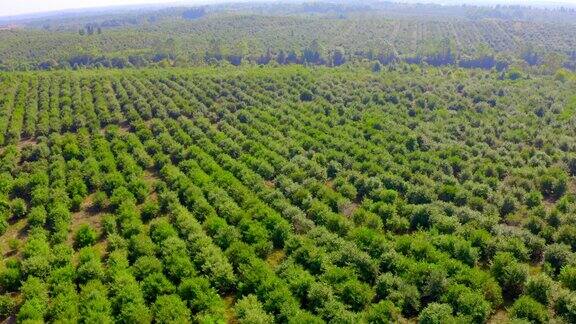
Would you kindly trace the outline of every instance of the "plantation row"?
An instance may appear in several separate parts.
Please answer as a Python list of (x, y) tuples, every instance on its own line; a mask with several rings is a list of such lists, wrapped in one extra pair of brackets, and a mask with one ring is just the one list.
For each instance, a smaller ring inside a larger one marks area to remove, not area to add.
[(292, 68), (227, 70), (162, 70), (4, 74), (0, 86), (0, 135), (0, 177), (4, 265), (0, 273), (0, 312), (21, 322), (29, 320), (99, 322), (231, 322), (250, 323), (287, 322), (389, 322), (405, 318), (427, 323), (458, 321), (484, 323), (497, 314), (539, 322), (576, 320), (575, 204), (573, 176), (576, 172), (573, 76), (500, 80), (494, 73), (453, 69), (417, 69), (378, 74), (362, 71)]
[(164, 17), (123, 27), (105, 28), (94, 34), (84, 35), (84, 28), (79, 32), (59, 29), (58, 20), (52, 30), (28, 29), (0, 30), (0, 70), (65, 69), (84, 67), (117, 68), (172, 65), (177, 66), (206, 65), (221, 61), (233, 64), (299, 64), (337, 66), (350, 61), (373, 60), (385, 64), (401, 61), (412, 63), (426, 63), (434, 66), (455, 65), (488, 69), (505, 67), (514, 64), (550, 66), (554, 69), (564, 67), (574, 70), (576, 58), (575, 25), (561, 22), (539, 22), (491, 19), (473, 20), (460, 20), (439, 16), (390, 17), (386, 12), (374, 12), (366, 9), (344, 19), (317, 16), (305, 17), (283, 12), (273, 16), (239, 9), (235, 14), (215, 13), (197, 20), (185, 20), (180, 17)]

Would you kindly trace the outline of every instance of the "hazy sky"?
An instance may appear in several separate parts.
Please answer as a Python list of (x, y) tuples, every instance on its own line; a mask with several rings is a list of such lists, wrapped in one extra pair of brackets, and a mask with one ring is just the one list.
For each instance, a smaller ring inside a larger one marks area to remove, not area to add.
[[(9, 16), (27, 13), (33, 13), (51, 11), (66, 9), (72, 9), (109, 6), (118, 5), (151, 4), (176, 4), (180, 3), (193, 4), (201, 4), (219, 2), (238, 2), (238, 0), (0, 0), (0, 16)], [(567, 3), (576, 4), (576, 0), (488, 0), (490, 2), (510, 2), (526, 4), (535, 3), (548, 3), (565, 4)], [(417, 2), (432, 2), (441, 3), (444, 1), (438, 0), (421, 0)], [(453, 3), (453, 0), (449, 0), (445, 3)], [(463, 1), (464, 2), (473, 3), (476, 1)], [(486, 2), (486, 0), (477, 2)]]
[[(96, 7), (101, 7), (119, 5), (125, 5), (144, 4), (181, 3), (185, 1), (173, 0), (0, 0), (0, 16), (8, 16), (26, 13), (42, 12), (66, 9), (72, 9)], [(209, 2), (206, 0), (189, 0), (185, 3), (204, 3)], [(209, 1), (213, 3), (217, 1)]]

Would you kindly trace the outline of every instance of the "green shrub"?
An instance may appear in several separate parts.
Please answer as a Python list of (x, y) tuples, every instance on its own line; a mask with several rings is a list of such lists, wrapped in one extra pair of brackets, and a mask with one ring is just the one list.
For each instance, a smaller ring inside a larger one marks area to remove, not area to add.
[(341, 297), (343, 302), (351, 306), (351, 310), (358, 311), (364, 309), (371, 301), (374, 297), (374, 293), (369, 285), (360, 282), (355, 280), (351, 280), (344, 283), (342, 289)]
[(5, 290), (11, 292), (16, 291), (20, 285), (20, 281), (22, 277), (21, 265), (19, 261), (15, 259), (9, 259), (5, 261), (5, 265), (0, 270), (0, 286)]
[(14, 311), (16, 307), (16, 302), (12, 296), (6, 294), (0, 296), (0, 318), (5, 318), (13, 314)]
[(36, 206), (31, 208), (29, 213), (28, 216), (28, 222), (30, 226), (35, 227), (42, 227), (45, 225), (47, 218), (47, 214), (46, 209), (42, 206)]
[(163, 266), (160, 260), (153, 256), (141, 256), (136, 260), (132, 266), (132, 271), (135, 277), (139, 280), (141, 280), (146, 277), (152, 274), (157, 273), (162, 273)]
[(528, 296), (522, 296), (517, 300), (509, 310), (510, 316), (513, 318), (524, 319), (529, 321), (533, 323), (546, 323), (548, 320), (548, 314), (547, 310), (544, 306)]
[(107, 206), (108, 202), (108, 198), (105, 192), (101, 191), (99, 191), (94, 194), (93, 201), (93, 207), (97, 209), (99, 211), (103, 211)]
[(146, 301), (150, 303), (154, 302), (158, 296), (171, 294), (175, 292), (175, 288), (173, 284), (160, 272), (155, 272), (146, 277), (141, 283), (141, 287), (143, 295)]
[(225, 306), (217, 291), (211, 286), (209, 280), (203, 277), (191, 278), (183, 279), (178, 288), (178, 293), (183, 300), (187, 302), (189, 307), (194, 314), (202, 313), (203, 314), (209, 314), (216, 318), (223, 318)]
[(418, 319), (420, 324), (435, 324), (456, 323), (452, 314), (453, 310), (449, 304), (430, 303), (427, 307), (422, 310), (420, 314)]
[(149, 323), (151, 320), (151, 314), (146, 304), (140, 287), (133, 277), (128, 272), (121, 272), (114, 277), (110, 286), (112, 300), (111, 301), (113, 313), (116, 314), (115, 320), (126, 323)]
[(81, 248), (92, 245), (97, 241), (98, 236), (95, 230), (93, 230), (88, 224), (84, 224), (79, 227), (79, 228), (76, 233), (74, 239), (75, 247), (77, 248)]
[(137, 201), (136, 200), (133, 194), (125, 187), (121, 186), (113, 190), (113, 191), (109, 199), (110, 205), (113, 209), (116, 209), (120, 207), (123, 203), (127, 202), (131, 202), (135, 203)]
[(20, 308), (17, 317), (18, 322), (28, 322), (26, 321), (34, 322), (38, 322), (43, 323), (46, 315), (48, 307), (48, 304), (39, 299), (33, 298), (35, 299), (30, 299), (25, 301)]
[(551, 244), (546, 247), (544, 255), (544, 262), (549, 265), (553, 276), (557, 275), (560, 271), (561, 268), (568, 264), (572, 261), (574, 257), (570, 247), (566, 245), (562, 244)]
[(365, 312), (365, 319), (367, 323), (393, 323), (398, 320), (399, 314), (398, 310), (391, 301), (381, 301), (376, 304), (371, 305)]
[(313, 94), (309, 91), (308, 90), (304, 90), (300, 95), (300, 100), (303, 101), (312, 101), (313, 99)]
[(105, 214), (101, 216), (102, 231), (103, 235), (108, 236), (108, 237), (112, 235), (117, 233), (117, 224), (116, 219), (117, 218), (112, 215), (108, 214)]
[(519, 295), (523, 292), (525, 283), (528, 275), (528, 269), (526, 265), (521, 264), (515, 259), (513, 255), (509, 253), (499, 252), (494, 258), (491, 268), (492, 273), (501, 286), (504, 293), (513, 298)]
[(7, 220), (5, 215), (0, 213), (0, 235), (3, 235), (7, 230), (9, 226), (9, 224)]
[(10, 204), (11, 211), (13, 216), (18, 219), (24, 217), (26, 214), (27, 209), (27, 205), (25, 200), (20, 198), (15, 198), (17, 199), (12, 200)]
[(98, 252), (92, 247), (85, 247), (79, 250), (77, 273), (77, 278), (80, 283), (85, 283), (91, 280), (103, 278), (104, 272), (100, 259)]
[(576, 291), (576, 266), (564, 266), (561, 270), (558, 278), (562, 283), (565, 287), (573, 291)]
[(566, 172), (559, 168), (550, 168), (545, 174), (541, 176), (540, 181), (540, 189), (542, 193), (545, 197), (559, 198), (564, 194), (567, 188), (567, 184), (568, 178)]
[(107, 295), (108, 292), (106, 286), (99, 281), (95, 280), (96, 281), (90, 281), (81, 287), (79, 298), (79, 311), (81, 320), (86, 323), (108, 323), (112, 322), (111, 309), (111, 305)]
[(158, 297), (152, 308), (154, 316), (155, 323), (191, 323), (191, 313), (184, 302), (176, 295), (164, 295)]
[(244, 324), (265, 324), (274, 322), (274, 318), (269, 314), (264, 311), (262, 305), (254, 295), (248, 295), (239, 300), (236, 304), (234, 308), (235, 313), (239, 323)]
[(481, 294), (477, 293), (462, 285), (453, 285), (448, 290), (443, 299), (447, 302), (451, 304), (458, 316), (463, 316), (471, 320), (476, 323), (484, 323), (487, 319), (491, 311), (490, 303), (485, 300)]
[(569, 323), (576, 323), (576, 294), (572, 292), (566, 291), (561, 291), (558, 295), (554, 307), (555, 312)]
[(395, 305), (401, 309), (402, 313), (408, 316), (416, 315), (420, 307), (420, 294), (416, 286), (407, 283), (399, 277), (395, 277), (389, 273), (385, 273), (378, 277), (376, 284), (376, 292), (379, 299), (386, 299), (392, 301)]
[(552, 292), (553, 285), (553, 281), (548, 276), (544, 274), (539, 274), (541, 275), (534, 276), (529, 279), (526, 285), (526, 294), (528, 295), (538, 302), (547, 306), (550, 301)]
[(157, 202), (150, 200), (145, 202), (141, 209), (141, 214), (143, 219), (146, 220), (151, 220), (155, 218), (159, 215), (160, 211), (160, 206)]

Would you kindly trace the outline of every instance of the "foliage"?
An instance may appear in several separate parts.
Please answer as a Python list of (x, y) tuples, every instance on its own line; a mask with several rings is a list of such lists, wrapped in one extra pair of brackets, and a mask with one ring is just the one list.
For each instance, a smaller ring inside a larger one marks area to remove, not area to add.
[(92, 245), (96, 242), (97, 238), (97, 234), (89, 225), (85, 224), (84, 223), (77, 231), (74, 238), (75, 244), (76, 247), (81, 248), (91, 245)]
[(510, 310), (510, 314), (512, 318), (526, 319), (527, 320), (534, 323), (546, 323), (548, 319), (547, 309), (541, 304), (537, 302), (533, 299), (527, 296), (523, 296), (516, 301)]
[(264, 311), (262, 305), (254, 295), (248, 295), (243, 298), (236, 303), (235, 310), (236, 315), (238, 319), (239, 323), (261, 324), (268, 323), (272, 321), (272, 317)]
[(432, 303), (425, 307), (420, 314), (419, 319), (419, 324), (432, 324), (449, 323), (455, 320), (452, 315), (453, 310), (449, 305), (445, 304)]
[(158, 323), (190, 323), (190, 310), (187, 308), (185, 303), (176, 295), (165, 295), (158, 297), (153, 306), (154, 320)]
[(504, 305), (518, 320), (574, 322), (574, 213), (576, 209), (571, 166), (576, 135), (573, 121), (560, 116), (573, 93), (575, 79), (533, 74), (514, 81), (501, 78), (499, 72), (397, 64), (372, 74), (368, 67), (332, 68), (295, 66), (218, 68), (75, 71), (4, 73), (0, 75), (0, 132), (4, 141), (0, 148), (0, 215), (4, 223), (7, 249), (0, 272), (0, 311), (21, 321), (72, 322), (175, 322), (221, 323), (235, 316), (239, 322), (393, 322), (412, 318), (424, 323), (485, 322)]

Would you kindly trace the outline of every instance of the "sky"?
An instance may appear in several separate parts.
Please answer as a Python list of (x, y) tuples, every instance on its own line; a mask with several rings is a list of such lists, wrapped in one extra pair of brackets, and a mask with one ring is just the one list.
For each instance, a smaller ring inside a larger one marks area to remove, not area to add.
[[(154, 4), (172, 4), (183, 3), (183, 1), (175, 0), (0, 0), (0, 16), (10, 16), (22, 14), (33, 13), (71, 9), (75, 9), (101, 7), (123, 5)], [(185, 3), (200, 4), (216, 1), (198, 0), (189, 0)]]
[[(153, 4), (201, 4), (217, 2), (235, 2), (235, 0), (145, 0), (0, 0), (0, 16), (10, 16), (23, 14), (72, 9), (102, 7), (120, 5)], [(568, 3), (576, 5), (576, 0), (499, 0), (502, 2), (512, 2), (525, 4), (529, 4), (534, 2), (543, 3)], [(468, 3), (473, 3), (476, 1), (464, 1)], [(441, 3), (441, 1), (428, 1)], [(429, 2), (424, 0), (418, 2)], [(399, 3), (403, 0), (397, 0)], [(489, 2), (498, 1), (493, 0)]]

